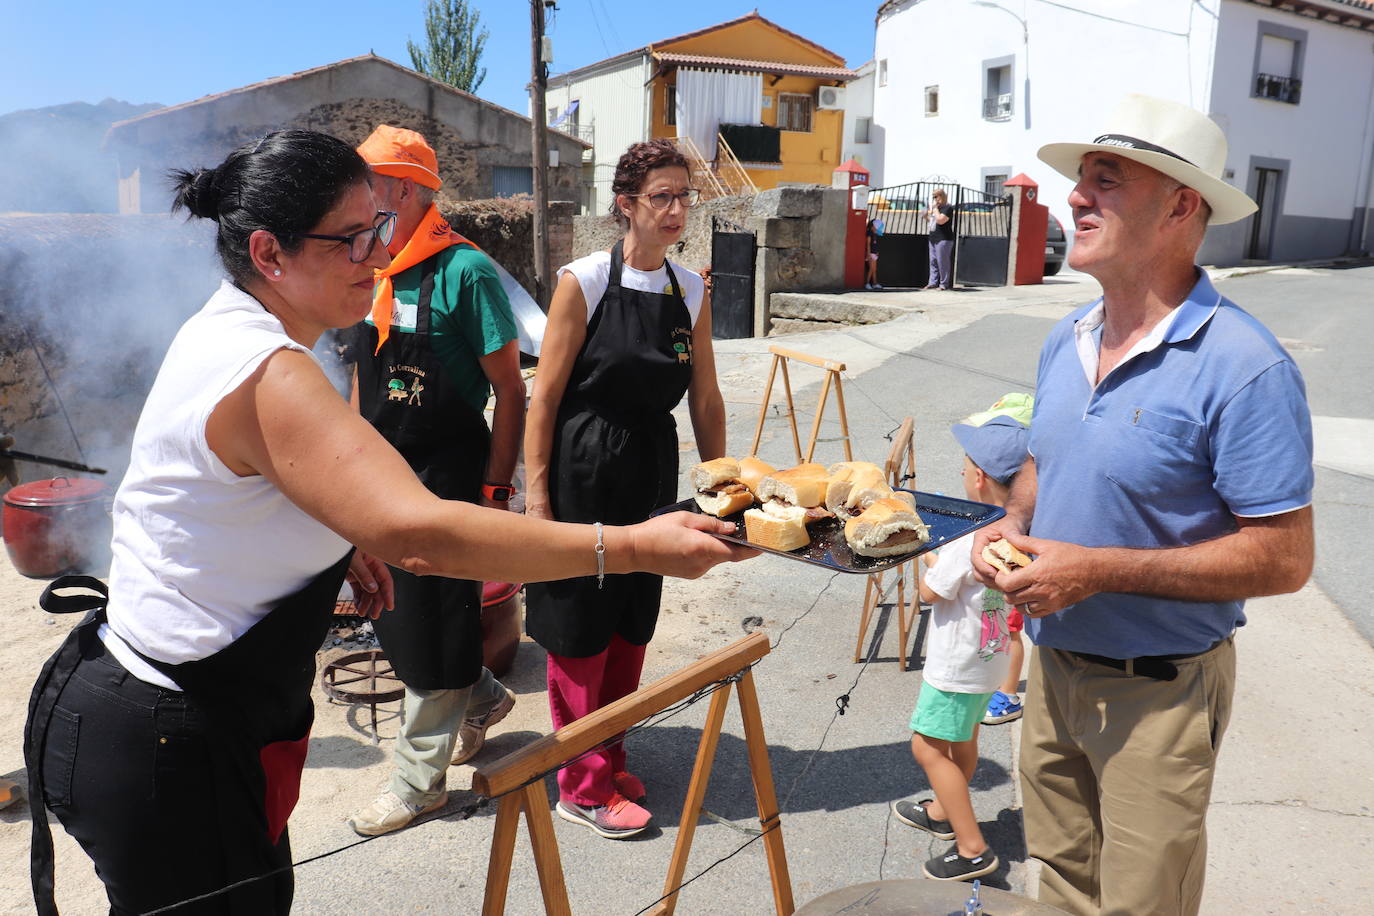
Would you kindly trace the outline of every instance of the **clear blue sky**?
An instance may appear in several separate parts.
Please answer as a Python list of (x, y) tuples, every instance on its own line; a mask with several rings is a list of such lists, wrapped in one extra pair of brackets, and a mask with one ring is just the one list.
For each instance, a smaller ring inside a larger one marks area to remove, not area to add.
[[(76, 101), (97, 102), (108, 96), (128, 102), (173, 104), (372, 51), (409, 67), (406, 39), (422, 40), (424, 0), (179, 0), (104, 0), (0, 0), (0, 113)], [(855, 68), (872, 54), (874, 15), (880, 0), (717, 0), (560, 0), (549, 31), (554, 41), (553, 73), (568, 70), (659, 40), (748, 14), (757, 3), (760, 14), (842, 55)], [(530, 68), (529, 5), (523, 0), (473, 0), (490, 34), (482, 61), (489, 71), (477, 94), (523, 114)]]

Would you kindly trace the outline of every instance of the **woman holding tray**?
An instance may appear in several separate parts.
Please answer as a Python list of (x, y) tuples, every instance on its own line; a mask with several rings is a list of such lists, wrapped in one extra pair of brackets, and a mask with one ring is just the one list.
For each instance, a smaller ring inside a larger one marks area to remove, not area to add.
[[(680, 240), (699, 191), (690, 187), (686, 160), (669, 139), (657, 139), (632, 145), (619, 161), (613, 183), (612, 213), (627, 233), (609, 252), (599, 252), (562, 267), (551, 303), (538, 374), (526, 425), (527, 514), (564, 521), (632, 523), (677, 500), (679, 440), (672, 411), (686, 394), (697, 447), (703, 462), (725, 453), (724, 406), (715, 375), (709, 299), (702, 276), (667, 260), (667, 249)], [(663, 579), (647, 573), (603, 577), (587, 576), (534, 585), (527, 589), (527, 630), (547, 650), (549, 700), (554, 727), (561, 728), (638, 688), (646, 646), (654, 634)], [(623, 838), (643, 831), (650, 819), (643, 784), (626, 770), (624, 747), (619, 743), (580, 759), (559, 773), (558, 815), (608, 838)]]
[[(434, 497), (399, 454), (335, 391), (310, 350), (324, 330), (356, 324), (372, 307), (374, 269), (385, 267), (396, 214), (377, 210), (366, 164), (348, 144), (319, 133), (287, 129), (241, 147), (216, 168), (175, 173), (176, 208), (217, 223), (217, 249), (229, 277), (173, 340), (135, 430), (130, 466), (115, 498), (113, 552), (108, 596), (45, 596), (45, 608), (90, 611), (44, 668), (31, 701), (25, 744), (33, 828), (33, 886), (39, 914), (53, 914), (53, 858), (45, 808), (51, 810), (94, 861), (115, 913), (142, 913), (213, 893), (177, 913), (280, 914), (290, 910), (293, 883), (286, 821), (298, 795), (313, 713), (310, 691), (318, 651), (346, 573), (363, 589), (360, 604), (372, 616), (391, 603), (386, 562), (418, 574), (515, 581), (634, 570), (696, 576), (715, 563), (749, 554), (705, 534), (729, 526), (682, 513), (626, 529), (557, 524)], [(72, 583), (103, 593), (98, 579)]]

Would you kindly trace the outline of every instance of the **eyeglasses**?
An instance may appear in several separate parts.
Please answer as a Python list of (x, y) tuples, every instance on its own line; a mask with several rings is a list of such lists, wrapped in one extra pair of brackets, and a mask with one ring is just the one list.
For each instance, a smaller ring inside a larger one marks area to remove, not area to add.
[(378, 221), (370, 228), (348, 235), (304, 234), (304, 238), (343, 242), (348, 242), (350, 262), (363, 263), (371, 254), (376, 243), (379, 239), (384, 246), (389, 244), (393, 237), (397, 219), (397, 213), (393, 211), (377, 211)]
[(688, 188), (676, 193), (665, 191), (625, 195), (631, 197), (644, 197), (655, 210), (662, 210), (669, 208), (673, 200), (677, 200), (685, 208), (692, 208), (699, 202), (700, 190), (693, 188)]

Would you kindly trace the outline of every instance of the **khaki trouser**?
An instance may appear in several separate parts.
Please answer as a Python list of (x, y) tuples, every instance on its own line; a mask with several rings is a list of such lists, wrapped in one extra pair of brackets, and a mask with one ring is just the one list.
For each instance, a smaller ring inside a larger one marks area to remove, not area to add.
[(422, 690), (406, 687), (402, 708), (402, 719), (394, 750), (395, 769), (390, 786), (391, 790), (411, 805), (428, 805), (445, 790), (445, 776), (458, 739), (458, 731), (465, 719), (483, 715), (500, 703), (505, 696), (504, 686), (484, 666), (478, 681), (468, 687), (456, 689)]
[(1202, 894), (1206, 855), (1205, 821), (1219, 746), (1228, 723), (1235, 682), (1235, 651), (1232, 637), (1202, 655), (1176, 662), (1178, 677), (1169, 682), (1118, 671), (1059, 650), (1037, 647), (1033, 653), (1026, 694), (1020, 755), (1028, 854), (1043, 862), (1039, 899), (1075, 914), (1134, 916), (1198, 913)]

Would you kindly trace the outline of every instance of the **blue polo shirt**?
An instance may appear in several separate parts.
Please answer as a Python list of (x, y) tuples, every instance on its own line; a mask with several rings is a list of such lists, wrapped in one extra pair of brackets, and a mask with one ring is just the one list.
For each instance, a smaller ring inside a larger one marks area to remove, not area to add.
[[(1031, 534), (1091, 547), (1167, 548), (1190, 545), (1237, 531), (1236, 516), (1261, 518), (1310, 505), (1313, 486), (1311, 421), (1302, 376), (1290, 356), (1263, 325), (1217, 292), (1201, 270), (1191, 293), (1097, 385), (1093, 384), (1103, 311), (1102, 300), (1079, 309), (1055, 326), (1042, 349), (1029, 447), (1037, 466), (1038, 488)], [(1201, 652), (1246, 622), (1242, 602), (1195, 602), (1104, 592), (1042, 619), (1027, 619), (1026, 630), (1035, 644), (1118, 658)]]

